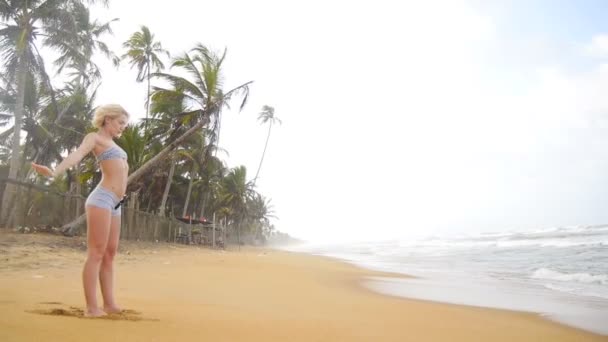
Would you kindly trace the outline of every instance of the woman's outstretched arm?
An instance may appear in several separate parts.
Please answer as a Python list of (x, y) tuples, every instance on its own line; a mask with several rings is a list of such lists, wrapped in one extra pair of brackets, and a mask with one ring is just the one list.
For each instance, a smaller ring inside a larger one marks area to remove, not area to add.
[(39, 173), (45, 176), (50, 177), (56, 177), (64, 173), (68, 169), (73, 166), (79, 163), (86, 155), (92, 151), (95, 146), (97, 135), (97, 133), (90, 133), (86, 135), (81, 144), (75, 151), (70, 154), (56, 167), (54, 171), (47, 167), (39, 164), (32, 163), (32, 167)]

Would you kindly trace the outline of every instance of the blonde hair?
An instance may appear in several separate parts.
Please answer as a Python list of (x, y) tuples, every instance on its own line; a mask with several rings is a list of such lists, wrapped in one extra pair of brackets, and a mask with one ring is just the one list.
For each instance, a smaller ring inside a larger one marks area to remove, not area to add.
[(105, 118), (108, 117), (114, 119), (124, 115), (129, 118), (128, 112), (121, 106), (117, 104), (109, 104), (100, 106), (95, 110), (92, 122), (95, 128), (101, 128), (105, 122)]

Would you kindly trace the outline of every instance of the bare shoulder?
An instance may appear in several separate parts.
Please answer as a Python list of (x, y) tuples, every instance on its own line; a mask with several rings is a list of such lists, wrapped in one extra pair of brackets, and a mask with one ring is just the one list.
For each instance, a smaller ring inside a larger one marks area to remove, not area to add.
[(98, 133), (96, 132), (91, 132), (87, 134), (86, 134), (84, 138), (85, 139), (97, 139), (98, 135)]
[(90, 151), (91, 150), (99, 143), (99, 137), (97, 132), (91, 132), (86, 135), (83, 139), (82, 144), (86, 149)]
[(96, 143), (98, 140), (98, 133), (96, 132), (91, 132), (84, 136), (83, 142), (88, 143)]

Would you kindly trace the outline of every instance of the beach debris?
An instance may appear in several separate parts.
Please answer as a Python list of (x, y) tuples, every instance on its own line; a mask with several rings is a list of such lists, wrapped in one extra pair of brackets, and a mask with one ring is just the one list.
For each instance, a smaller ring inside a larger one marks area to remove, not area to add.
[(54, 234), (55, 232), (50, 224), (45, 224), (47, 225), (36, 226), (33, 228), (35, 232), (51, 233)]
[(28, 227), (17, 226), (14, 230), (14, 231), (19, 233), (26, 234), (31, 232), (31, 229)]
[[(138, 321), (158, 321), (158, 319), (153, 319), (141, 317), (141, 312), (136, 311), (127, 309), (123, 310), (119, 313), (114, 313), (106, 315), (101, 317), (91, 318), (85, 317), (83, 308), (80, 308), (71, 306), (68, 308), (64, 308), (58, 307), (46, 309), (26, 310), (26, 312), (35, 314), (59, 316), (71, 317), (87, 319), (98, 319), (115, 320)], [(40, 303), (43, 304), (54, 304), (52, 301), (47, 303)], [(61, 305), (61, 303), (58, 303), (54, 305)]]
[(31, 227), (25, 226), (18, 226), (13, 229), (13, 232), (18, 233), (26, 234), (35, 233), (42, 233), (57, 234), (55, 235), (61, 234), (61, 229), (47, 224), (48, 225), (35, 226)]
[(76, 231), (77, 230), (70, 227), (64, 228), (66, 229), (61, 230), (61, 234), (68, 237), (73, 237), (77, 235), (79, 233)]

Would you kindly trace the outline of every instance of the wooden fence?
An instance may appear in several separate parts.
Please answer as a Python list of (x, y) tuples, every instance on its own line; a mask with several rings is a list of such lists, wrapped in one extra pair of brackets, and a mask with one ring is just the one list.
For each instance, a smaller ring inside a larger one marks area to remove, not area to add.
[[(4, 182), (10, 182), (13, 186), (15, 194), (8, 217), (2, 219), (8, 228), (27, 228), (31, 230), (48, 230), (61, 227), (84, 213), (84, 204), (86, 200), (84, 196), (56, 191), (45, 186), (7, 179), (0, 179), (0, 188), (4, 188)], [(213, 247), (224, 247), (226, 241), (231, 240), (231, 228), (220, 222), (212, 222), (208, 224), (191, 224), (183, 222), (172, 217), (163, 217), (150, 213), (137, 210), (133, 204), (128, 202), (121, 209), (121, 239), (128, 240), (182, 243), (207, 245)], [(81, 235), (87, 234), (85, 224), (78, 228)]]

